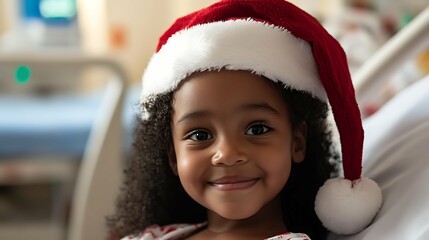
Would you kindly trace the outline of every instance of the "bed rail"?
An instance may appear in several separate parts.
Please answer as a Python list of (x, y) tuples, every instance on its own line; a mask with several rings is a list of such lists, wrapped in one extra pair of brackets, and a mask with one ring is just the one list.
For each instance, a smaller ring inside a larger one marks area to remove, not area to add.
[(390, 74), (394, 73), (396, 69), (402, 65), (405, 61), (413, 56), (415, 56), (424, 49), (429, 47), (429, 7), (426, 7), (414, 20), (403, 29), (397, 33), (387, 42), (368, 60), (361, 67), (353, 76), (356, 94), (357, 99), (360, 105), (365, 104), (365, 99), (377, 93), (384, 81), (388, 80)]

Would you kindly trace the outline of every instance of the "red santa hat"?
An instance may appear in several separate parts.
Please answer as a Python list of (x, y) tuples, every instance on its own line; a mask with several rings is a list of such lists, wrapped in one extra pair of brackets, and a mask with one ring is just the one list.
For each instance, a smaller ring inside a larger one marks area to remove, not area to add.
[(361, 119), (344, 51), (335, 39), (313, 17), (291, 4), (282, 0), (223, 0), (201, 10), (180, 18), (161, 36), (156, 52), (151, 59), (144, 74), (141, 101), (145, 102), (152, 95), (174, 90), (183, 79), (195, 72), (199, 71), (225, 69), (236, 70), (247, 70), (275, 81), (280, 81), (290, 88), (306, 92), (319, 99), (330, 104), (340, 137), (343, 162), (344, 178), (330, 179), (321, 187), (316, 197), (315, 210), (319, 218), (328, 229), (339, 234), (352, 234), (360, 231), (369, 225), (381, 206), (382, 200), (381, 191), (375, 182), (367, 178), (361, 177), (363, 141), (363, 131)]

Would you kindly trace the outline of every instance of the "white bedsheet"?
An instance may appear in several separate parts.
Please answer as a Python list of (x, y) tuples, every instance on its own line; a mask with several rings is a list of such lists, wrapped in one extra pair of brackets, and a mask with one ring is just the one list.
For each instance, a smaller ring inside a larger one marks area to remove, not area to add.
[(381, 209), (370, 226), (360, 233), (350, 236), (338, 236), (332, 235), (331, 239), (357, 240), (364, 239), (380, 239), (399, 240), (429, 239), (429, 76), (412, 85), (397, 95), (372, 116), (364, 121), (365, 134), (363, 175), (367, 176), (375, 180), (381, 187), (384, 199)]

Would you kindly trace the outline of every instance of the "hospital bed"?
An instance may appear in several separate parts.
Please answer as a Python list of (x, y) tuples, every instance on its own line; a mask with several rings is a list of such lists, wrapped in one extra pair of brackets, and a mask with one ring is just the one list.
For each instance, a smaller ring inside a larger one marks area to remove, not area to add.
[[(121, 179), (122, 160), (131, 143), (133, 128), (136, 116), (136, 107), (140, 90), (136, 87), (130, 90), (126, 88), (127, 77), (120, 65), (111, 59), (91, 57), (68, 53), (46, 53), (42, 54), (28, 54), (0, 55), (0, 75), (2, 87), (0, 97), (0, 186), (20, 185), (51, 182), (56, 184), (51, 215), (47, 221), (35, 220), (31, 222), (18, 222), (0, 221), (0, 239), (66, 239), (66, 234), (68, 239), (103, 239), (106, 235), (105, 216), (113, 212), (113, 207)], [(32, 79), (28, 82), (42, 80), (40, 76), (60, 78), (54, 81), (77, 81), (83, 71), (90, 72), (90, 76), (94, 77), (94, 68), (103, 69), (99, 75), (107, 78), (105, 85), (94, 90), (80, 93), (75, 88), (68, 92), (64, 89), (77, 84), (65, 83), (66, 87), (58, 87), (60, 94), (47, 92), (46, 88), (38, 95), (31, 95), (27, 85), (17, 85), (14, 93), (5, 90), (6, 81), (11, 79), (14, 70), (23, 66), (31, 70)], [(67, 205), (67, 197), (73, 188), (74, 192), (69, 215), (64, 209)]]
[[(363, 122), (365, 133), (362, 174), (376, 181), (382, 189), (384, 199), (382, 207), (370, 226), (358, 234), (347, 236), (330, 235), (330, 239), (354, 240), (373, 239), (405, 239), (420, 240), (429, 239), (429, 188), (427, 184), (429, 180), (429, 76), (426, 76), (401, 91), (392, 98), (375, 113), (365, 118)], [(395, 35), (366, 62), (353, 77), (358, 102), (361, 107), (368, 103), (390, 76), (408, 60), (414, 57), (423, 50), (429, 49), (429, 7), (427, 7), (406, 27)]]

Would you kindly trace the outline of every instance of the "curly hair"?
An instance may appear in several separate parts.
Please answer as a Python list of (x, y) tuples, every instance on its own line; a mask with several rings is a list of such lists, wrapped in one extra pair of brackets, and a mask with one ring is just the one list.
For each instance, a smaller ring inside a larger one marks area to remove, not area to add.
[[(108, 219), (109, 227), (115, 235), (120, 237), (131, 234), (136, 234), (152, 224), (164, 225), (175, 223), (199, 223), (207, 220), (206, 209), (193, 200), (184, 190), (178, 177), (173, 174), (168, 162), (168, 154), (172, 147), (172, 135), (170, 125), (174, 92), (167, 92), (152, 97), (141, 106), (150, 114), (147, 120), (139, 121), (134, 146), (134, 151), (125, 170), (125, 181), (118, 199), (116, 213)], [(338, 155), (333, 151), (330, 132), (326, 120), (328, 109), (327, 105), (306, 93), (286, 88), (280, 83), (274, 83), (278, 88), (291, 113), (292, 129), (304, 122), (307, 124), (307, 146), (305, 160), (299, 164), (292, 163), (291, 175), (280, 194), (282, 201), (282, 209), (285, 223), (289, 231), (306, 233), (313, 239), (325, 239), (328, 231), (323, 227), (314, 210), (314, 200), (319, 188), (328, 179), (336, 175), (338, 160)]]

